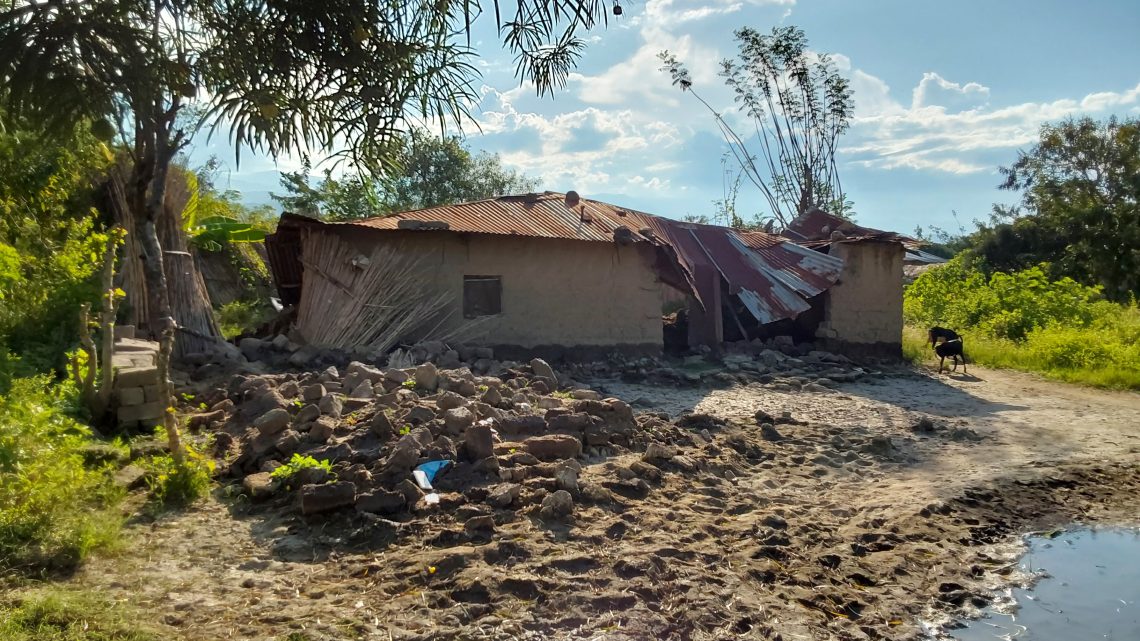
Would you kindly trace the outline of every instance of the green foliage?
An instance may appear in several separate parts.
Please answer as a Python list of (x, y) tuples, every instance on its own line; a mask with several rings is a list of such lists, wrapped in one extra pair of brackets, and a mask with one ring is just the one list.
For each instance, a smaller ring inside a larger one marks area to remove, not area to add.
[(24, 593), (0, 603), (0, 637), (6, 641), (160, 641), (163, 637), (141, 622), (146, 617), (123, 604), (93, 593), (68, 590), (41, 590)]
[(294, 453), (289, 462), (277, 468), (270, 474), (271, 478), (283, 480), (287, 481), (303, 470), (308, 469), (317, 469), (322, 470), (327, 474), (332, 475), (331, 461), (327, 460), (318, 460), (310, 456)]
[(1071, 278), (1086, 285), (1102, 287), (1106, 298), (1124, 303), (1140, 294), (1140, 118), (1096, 120), (1086, 117), (1042, 126), (1039, 142), (1026, 152), (1020, 152), (1012, 166), (1001, 169), (1004, 179), (1001, 189), (1019, 192), (1021, 200), (1016, 207), (995, 206), (992, 224), (982, 224), (966, 239), (971, 250), (986, 271), (1015, 271), (1048, 262), (1050, 279)]
[[(57, 127), (86, 118), (98, 123), (92, 130), (106, 137), (112, 122), (129, 121), (137, 143), (162, 140), (161, 150), (179, 150), (202, 122), (225, 127), (234, 147), (266, 152), (275, 157), (294, 151), (341, 149), (337, 156), (359, 167), (379, 168), (388, 162), (393, 142), (412, 120), (462, 125), (468, 108), (478, 97), (470, 36), (474, 22), (494, 23), (506, 48), (517, 58), (516, 73), (543, 93), (563, 84), (585, 47), (581, 33), (606, 22), (609, 7), (601, 2), (577, 0), (498, 2), (463, 1), (363, 3), (356, 0), (329, 0), (322, 2), (175, 2), (108, 0), (100, 2), (67, 1), (57, 10), (31, 10), (26, 2), (11, 3), (0, 15), (0, 80), (5, 89), (2, 99), (17, 111)], [(170, 162), (152, 149), (150, 161)]]
[(907, 288), (904, 299), (904, 315), (909, 328), (903, 351), (911, 360), (924, 360), (934, 354), (925, 340), (925, 329), (935, 325), (950, 327), (964, 336), (966, 357), (986, 365), (1040, 372), (1054, 378), (1100, 386), (1140, 389), (1140, 310), (1135, 303), (1125, 306), (1103, 300), (1098, 287), (1086, 287), (1066, 278), (1051, 282), (1045, 274), (1049, 266), (1039, 266), (1009, 274), (998, 272), (989, 277), (968, 265), (961, 255), (943, 266), (926, 272)]
[(253, 329), (273, 316), (274, 311), (272, 307), (263, 301), (235, 301), (221, 306), (216, 310), (215, 315), (222, 334), (227, 340), (235, 337), (246, 331)]
[[(99, 299), (97, 274), (106, 237), (100, 231), (91, 207), (94, 185), (108, 162), (107, 149), (87, 135), (75, 131), (63, 141), (50, 140), (13, 127), (0, 132), (0, 394), (13, 375), (25, 375), (52, 369), (63, 370), (63, 353), (77, 341), (78, 311), (82, 302), (95, 304)], [(8, 350), (20, 357), (18, 362), (6, 356)]]
[(28, 572), (72, 568), (93, 549), (110, 545), (116, 541), (121, 521), (111, 510), (123, 495), (112, 483), (109, 468), (89, 468), (85, 463), (84, 448), (90, 441), (90, 429), (68, 416), (68, 411), (74, 409), (74, 390), (67, 386), (52, 387), (46, 376), (14, 380), (9, 394), (0, 396), (0, 566)]
[(457, 135), (441, 138), (421, 129), (416, 129), (402, 139), (393, 157), (393, 167), (382, 177), (352, 175), (336, 178), (329, 168), (316, 186), (310, 184), (308, 162), (300, 171), (282, 174), (281, 183), (287, 194), (271, 196), (288, 211), (332, 221), (349, 220), (489, 198), (509, 194), (533, 191), (538, 183), (515, 171), (504, 168), (498, 155), (484, 153), (472, 154)]
[(169, 456), (154, 457), (147, 462), (149, 474), (147, 479), (154, 508), (184, 507), (205, 496), (211, 487), (211, 477), (215, 468), (215, 463), (196, 451), (185, 443), (186, 459), (181, 465)]
[(1031, 331), (1054, 325), (1087, 326), (1095, 319), (1109, 312), (1115, 306), (1102, 300), (1099, 288), (1086, 287), (1068, 278), (1050, 282), (1046, 274), (1047, 265), (1037, 266), (1011, 274), (997, 272), (988, 278), (981, 272), (967, 265), (964, 258), (958, 257), (939, 267), (926, 271), (907, 288), (904, 300), (904, 315), (908, 323), (926, 327), (938, 325), (954, 328), (972, 328), (995, 338), (1023, 341)]
[(272, 231), (271, 214), (265, 207), (253, 209), (241, 204), (241, 193), (234, 190), (218, 191), (215, 187), (214, 172), (217, 167), (212, 160), (196, 174), (181, 167), (174, 168), (186, 182), (189, 197), (182, 213), (183, 226), (192, 244), (206, 251), (221, 251), (230, 244), (239, 243), (261, 242)]

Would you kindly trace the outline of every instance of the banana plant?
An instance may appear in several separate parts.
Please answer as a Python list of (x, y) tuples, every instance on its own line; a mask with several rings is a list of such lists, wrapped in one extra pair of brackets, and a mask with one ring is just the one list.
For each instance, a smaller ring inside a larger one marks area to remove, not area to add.
[(203, 203), (198, 177), (192, 172), (183, 169), (181, 178), (185, 180), (188, 197), (182, 212), (183, 228), (192, 244), (206, 251), (221, 251), (226, 243), (259, 242), (265, 239), (267, 232), (251, 223), (234, 217), (213, 212), (218, 211), (228, 212), (230, 209), (224, 197), (220, 198), (211, 191)]

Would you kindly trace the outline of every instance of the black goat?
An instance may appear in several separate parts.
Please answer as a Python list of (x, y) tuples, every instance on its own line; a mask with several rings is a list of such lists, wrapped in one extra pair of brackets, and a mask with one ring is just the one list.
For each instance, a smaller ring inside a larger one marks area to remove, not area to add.
[(953, 330), (936, 326), (928, 329), (928, 339), (930, 342), (933, 350), (936, 346), (940, 338), (944, 341), (961, 340), (961, 337)]
[(943, 368), (945, 359), (950, 356), (953, 360), (953, 367), (952, 371), (956, 371), (959, 358), (961, 358), (963, 369), (963, 373), (967, 373), (966, 366), (967, 362), (963, 349), (963, 344), (961, 338), (956, 338), (952, 340), (947, 340), (935, 346), (935, 350), (940, 359), (939, 373), (941, 373)]

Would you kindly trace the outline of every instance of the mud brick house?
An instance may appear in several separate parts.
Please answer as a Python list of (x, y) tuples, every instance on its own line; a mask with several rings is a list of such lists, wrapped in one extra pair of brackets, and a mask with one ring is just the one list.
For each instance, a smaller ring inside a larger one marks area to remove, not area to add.
[[(418, 338), (428, 330), (442, 332), (478, 319), (476, 343), (495, 347), (498, 354), (588, 357), (615, 352), (660, 353), (664, 346), (662, 303), (669, 295), (687, 300), (685, 342), (717, 347), (724, 341), (793, 334), (802, 340), (815, 340), (818, 331), (837, 343), (892, 343), (896, 352), (901, 338), (901, 246), (896, 240), (862, 241), (812, 248), (763, 232), (744, 233), (717, 226), (686, 223), (568, 194), (548, 192), (503, 197), (343, 223), (328, 223), (285, 213), (276, 234), (267, 239), (268, 254), (282, 302), (300, 308), (298, 328), (303, 338), (318, 324), (350, 312), (345, 304), (387, 306), (394, 302), (360, 301), (362, 276), (372, 256), (414, 256), (418, 262), (405, 276), (424, 289), (439, 293), (447, 302), (442, 316), (425, 327), (410, 328), (405, 340)], [(329, 262), (330, 251), (341, 257)]]
[(843, 260), (843, 267), (836, 284), (822, 294), (811, 317), (818, 322), (815, 332), (818, 339), (846, 352), (867, 353), (888, 356), (901, 356), (902, 310), (904, 279), (904, 263), (909, 255), (927, 255), (919, 250), (920, 241), (896, 233), (860, 226), (817, 209), (798, 216), (781, 234), (784, 238)]

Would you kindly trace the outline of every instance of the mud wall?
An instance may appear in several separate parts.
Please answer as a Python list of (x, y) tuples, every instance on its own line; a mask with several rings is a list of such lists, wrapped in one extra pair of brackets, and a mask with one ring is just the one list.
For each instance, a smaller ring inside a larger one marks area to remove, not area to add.
[(450, 329), (469, 321), (463, 315), (464, 276), (497, 276), (501, 278), (501, 313), (483, 318), (468, 343), (525, 348), (552, 347), (620, 346), (640, 352), (661, 351), (663, 340), (661, 312), (662, 287), (652, 267), (654, 258), (652, 249), (639, 245), (623, 246), (611, 243), (480, 234), (418, 231), (367, 232), (354, 227), (336, 231), (342, 238), (367, 255), (379, 243), (391, 243), (408, 252), (424, 257), (422, 272), (414, 276), (423, 280), (424, 286), (450, 294), (450, 315), (443, 326)]
[(894, 242), (861, 241), (857, 242), (831, 244), (830, 255), (843, 259), (845, 264), (838, 283), (824, 294), (824, 318), (817, 331), (819, 337), (829, 342), (840, 345), (862, 346), (882, 353), (901, 354), (904, 247)]

